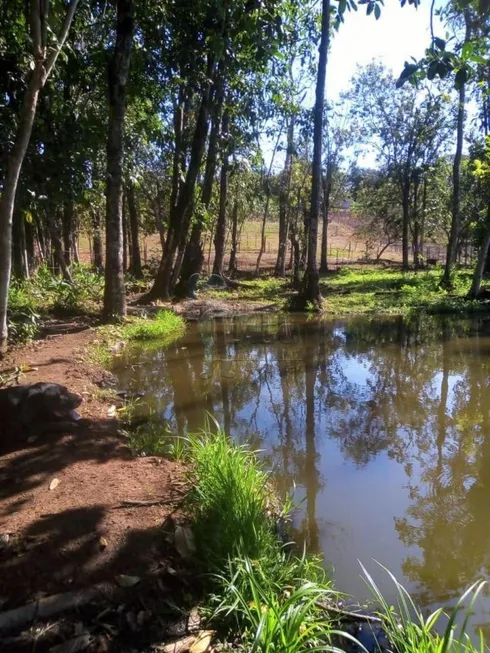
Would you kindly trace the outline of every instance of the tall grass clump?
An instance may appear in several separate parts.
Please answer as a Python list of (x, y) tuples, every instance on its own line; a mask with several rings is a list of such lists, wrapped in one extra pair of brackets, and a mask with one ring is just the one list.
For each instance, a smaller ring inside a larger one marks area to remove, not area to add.
[(127, 324), (124, 328), (124, 336), (131, 341), (157, 340), (163, 344), (168, 344), (183, 335), (185, 331), (185, 321), (181, 316), (177, 315), (171, 311), (162, 310), (157, 313), (154, 318), (138, 318), (134, 321)]
[[(454, 607), (447, 614), (442, 607), (426, 616), (413, 600), (409, 593), (390, 571), (380, 565), (389, 575), (396, 587), (397, 599), (395, 606), (390, 605), (386, 600), (370, 574), (362, 567), (366, 581), (379, 607), (379, 616), (382, 618), (387, 635), (391, 643), (391, 649), (397, 653), (483, 653), (488, 650), (483, 641), (481, 632), (479, 644), (475, 644), (468, 634), (468, 623), (476, 600), (485, 586), (485, 582), (476, 582), (461, 596)], [(458, 623), (458, 618), (461, 613), (465, 613), (462, 622)]]
[(192, 481), (193, 485), (188, 504), (192, 525), (199, 551), (199, 558), (205, 561), (209, 571), (221, 570), (229, 558), (248, 557), (254, 559), (265, 558), (277, 552), (277, 539), (269, 511), (273, 497), (269, 475), (261, 469), (254, 454), (245, 447), (233, 444), (221, 430), (216, 433), (191, 436), (189, 440), (189, 455), (192, 462)]
[(201, 571), (205, 573), (211, 584), (208, 612), (214, 625), (228, 637), (239, 638), (241, 650), (259, 653), (300, 653), (317, 650), (327, 651), (333, 631), (332, 624), (320, 602), (331, 601), (337, 598), (318, 558), (306, 555), (298, 556), (279, 540), (275, 526), (279, 514), (270, 475), (264, 471), (254, 452), (231, 441), (222, 431), (193, 436), (188, 439), (188, 459), (192, 466), (191, 479), (192, 486), (187, 505), (196, 547), (196, 557)]

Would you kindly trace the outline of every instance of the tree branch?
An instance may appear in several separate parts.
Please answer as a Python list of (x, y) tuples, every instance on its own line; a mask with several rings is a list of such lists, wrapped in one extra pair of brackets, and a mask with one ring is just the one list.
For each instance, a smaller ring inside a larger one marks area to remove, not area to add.
[(41, 33), (40, 0), (31, 0), (30, 7), (30, 25), (33, 42), (33, 52), (35, 60), (39, 60), (43, 58), (43, 51)]
[(45, 78), (48, 77), (66, 40), (68, 35), (69, 31), (79, 0), (71, 0), (70, 4), (67, 10), (63, 26), (57, 41), (57, 45), (51, 51), (47, 59), (45, 71)]

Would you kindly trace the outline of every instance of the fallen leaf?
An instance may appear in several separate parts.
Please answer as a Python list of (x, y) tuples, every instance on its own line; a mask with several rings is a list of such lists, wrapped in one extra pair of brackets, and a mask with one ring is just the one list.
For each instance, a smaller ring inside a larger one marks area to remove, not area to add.
[(49, 490), (53, 490), (57, 488), (60, 482), (61, 481), (57, 478), (54, 478), (51, 482), (49, 486)]
[(189, 649), (189, 653), (205, 653), (210, 650), (211, 642), (212, 638), (215, 632), (211, 630), (206, 630), (199, 633), (195, 641)]
[(115, 417), (117, 413), (117, 407), (114, 405), (110, 405), (107, 411), (108, 418), (109, 417)]
[(99, 545), (102, 550), (104, 550), (106, 547), (107, 549), (108, 544), (107, 540), (102, 535), (99, 539)]
[(174, 642), (167, 644), (162, 647), (157, 649), (162, 653), (189, 653), (191, 647), (196, 640), (196, 636), (187, 636)]
[(49, 649), (50, 653), (78, 653), (86, 649), (89, 645), (91, 641), (91, 636), (87, 634), (70, 639), (64, 642)]
[(140, 577), (125, 575), (121, 574), (121, 575), (116, 576), (116, 580), (121, 587), (123, 587), (127, 588), (135, 586), (136, 584), (140, 582)]
[(182, 558), (187, 559), (191, 557), (195, 553), (196, 549), (194, 537), (193, 533), (189, 526), (176, 525), (174, 536), (175, 546), (177, 551)]

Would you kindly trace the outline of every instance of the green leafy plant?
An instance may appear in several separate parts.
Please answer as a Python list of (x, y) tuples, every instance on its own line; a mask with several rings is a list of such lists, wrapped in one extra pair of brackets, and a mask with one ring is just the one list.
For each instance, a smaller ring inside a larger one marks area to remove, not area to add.
[[(447, 615), (442, 607), (436, 610), (426, 617), (421, 610), (415, 603), (406, 589), (391, 572), (381, 565), (380, 566), (390, 577), (395, 585), (397, 592), (397, 602), (395, 606), (389, 605), (373, 579), (366, 569), (361, 565), (367, 584), (379, 605), (379, 616), (383, 619), (385, 627), (393, 648), (398, 653), (482, 653), (487, 650), (481, 634), (479, 645), (474, 645), (467, 632), (469, 618), (476, 600), (486, 584), (485, 582), (476, 582), (460, 597), (455, 606)], [(457, 618), (461, 612), (465, 613), (462, 623), (458, 625)]]

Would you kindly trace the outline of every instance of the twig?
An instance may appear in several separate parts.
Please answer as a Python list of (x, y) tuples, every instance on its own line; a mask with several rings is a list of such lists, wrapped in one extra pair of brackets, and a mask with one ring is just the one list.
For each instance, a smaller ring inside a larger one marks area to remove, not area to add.
[(362, 621), (374, 623), (383, 624), (383, 619), (380, 618), (373, 615), (368, 615), (360, 613), (354, 612), (349, 611), (319, 602), (317, 602), (316, 606), (321, 608), (326, 611), (332, 613), (337, 614), (345, 620), (354, 621)]
[(126, 507), (147, 507), (157, 505), (168, 505), (178, 502), (176, 503), (182, 502), (186, 495), (182, 497), (166, 500), (161, 499), (149, 500), (125, 500), (121, 502), (121, 504), (112, 507), (112, 509), (118, 509)]

